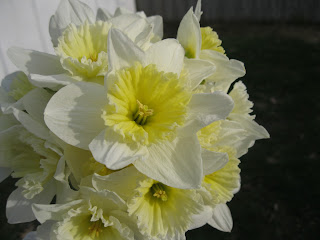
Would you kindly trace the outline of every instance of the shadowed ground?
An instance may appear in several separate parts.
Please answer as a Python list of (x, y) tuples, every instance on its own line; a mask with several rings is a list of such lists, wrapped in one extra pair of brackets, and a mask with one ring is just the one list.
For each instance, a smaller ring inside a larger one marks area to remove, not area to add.
[[(238, 240), (247, 239), (258, 240), (303, 239), (319, 239), (320, 211), (318, 206), (320, 199), (319, 176), (318, 172), (320, 168), (319, 149), (317, 140), (319, 136), (320, 108), (319, 86), (320, 66), (317, 58), (320, 54), (320, 27), (303, 25), (274, 25), (268, 24), (262, 25), (242, 24), (219, 24), (215, 25), (202, 23), (202, 26), (210, 25), (218, 32), (229, 57), (244, 61), (248, 73), (242, 80), (247, 86), (250, 99), (255, 103), (254, 112), (257, 116), (256, 121), (267, 129), (271, 135), (271, 139), (258, 141), (241, 160), (242, 188), (229, 205), (234, 219), (234, 227), (231, 233), (222, 233), (208, 226), (188, 232), (187, 240), (218, 239)], [(5, 210), (6, 199), (14, 188), (14, 180), (8, 179), (0, 184), (0, 239), (11, 240), (21, 239), (24, 233), (33, 229), (37, 223), (10, 225), (6, 223)], [(178, 23), (165, 24), (166, 37), (175, 37)]]

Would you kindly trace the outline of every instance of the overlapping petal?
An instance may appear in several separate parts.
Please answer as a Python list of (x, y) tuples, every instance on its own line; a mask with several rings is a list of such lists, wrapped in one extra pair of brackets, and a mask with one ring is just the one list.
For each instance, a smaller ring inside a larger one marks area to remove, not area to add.
[(109, 128), (103, 131), (90, 143), (89, 147), (95, 159), (99, 162), (106, 165), (110, 169), (116, 170), (125, 167), (129, 165), (135, 161), (140, 159), (145, 160), (148, 156), (148, 152), (147, 148), (143, 146), (139, 146), (135, 143), (128, 143), (124, 141), (123, 137)]
[(58, 38), (60, 37), (67, 26), (71, 23), (78, 25), (82, 24), (86, 21), (93, 22), (95, 18), (92, 9), (84, 3), (80, 1), (74, 0), (62, 0), (59, 5), (57, 10), (50, 20), (49, 27), (49, 32), (54, 46), (57, 46), (58, 42)]
[(223, 54), (216, 51), (208, 50), (202, 50), (200, 56), (201, 59), (209, 61), (215, 64), (216, 68), (216, 70), (214, 74), (210, 76), (210, 77), (206, 79), (215, 83), (215, 91), (219, 90), (225, 92), (227, 92), (232, 82), (233, 82), (237, 79), (245, 75), (246, 72), (243, 63), (237, 60), (231, 59), (231, 60), (226, 56)]
[(44, 118), (46, 123), (50, 130), (67, 143), (87, 150), (89, 144), (104, 128), (104, 120), (100, 117), (102, 113), (102, 109), (106, 101), (104, 89), (101, 85), (90, 83), (80, 83), (78, 84), (72, 84), (63, 88), (52, 97), (46, 108), (44, 113), (45, 117)]
[(177, 38), (185, 50), (185, 53), (188, 58), (198, 58), (200, 53), (201, 47), (201, 36), (199, 20), (198, 19), (194, 13), (192, 8), (189, 9), (189, 10), (183, 18), (178, 29)]
[(140, 159), (134, 162), (134, 166), (141, 172), (146, 175), (169, 186), (186, 189), (196, 188), (200, 187), (202, 176), (202, 163), (201, 159), (200, 146), (196, 137), (194, 136), (187, 137), (176, 138), (173, 142), (160, 142), (152, 145), (148, 148), (149, 156), (147, 159)]
[(190, 87), (193, 91), (196, 87), (198, 87), (201, 82), (205, 79), (213, 74), (216, 70), (216, 69), (215, 65), (210, 62), (196, 59), (189, 59), (185, 58), (184, 61), (184, 71), (187, 71), (186, 76), (189, 82)]
[(213, 213), (212, 217), (209, 221), (208, 224), (217, 229), (221, 231), (227, 232), (231, 232), (233, 226), (233, 222), (231, 214), (229, 209), (227, 205), (225, 204), (219, 204), (213, 209)]
[(215, 92), (213, 93), (205, 93), (193, 94), (192, 98), (189, 104), (189, 117), (188, 121), (186, 125), (182, 130), (183, 134), (195, 133), (201, 129), (205, 127), (211, 123), (226, 118), (229, 114), (233, 108), (234, 104), (231, 98), (227, 95), (222, 92)]
[(54, 55), (31, 50), (24, 49), (16, 47), (13, 47), (8, 50), (8, 56), (10, 59), (19, 69), (27, 74), (51, 75), (59, 74), (67, 72), (61, 67), (60, 61), (58, 57)]
[(126, 36), (120, 31), (116, 29), (110, 29), (108, 36), (108, 51), (109, 67), (109, 71), (116, 71), (123, 68), (132, 66), (136, 62), (143, 62), (144, 56), (144, 52), (137, 46)]

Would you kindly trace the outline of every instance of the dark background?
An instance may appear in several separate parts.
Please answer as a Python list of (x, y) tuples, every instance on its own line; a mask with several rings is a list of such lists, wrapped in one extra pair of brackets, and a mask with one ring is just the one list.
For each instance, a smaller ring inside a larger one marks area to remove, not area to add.
[[(250, 98), (254, 103), (254, 112), (257, 116), (256, 121), (267, 129), (271, 135), (271, 139), (258, 141), (241, 160), (240, 166), (241, 170), (242, 186), (240, 191), (229, 204), (234, 222), (232, 233), (223, 233), (207, 225), (201, 228), (187, 232), (187, 240), (218, 239), (278, 240), (283, 239), (320, 239), (320, 207), (320, 194), (319, 177), (320, 165), (318, 141), (319, 135), (320, 110), (319, 85), (320, 67), (318, 59), (320, 55), (320, 28), (316, 15), (312, 12), (319, 8), (319, 1), (302, 1), (308, 6), (300, 11), (300, 15), (295, 12), (293, 17), (283, 17), (287, 11), (282, 0), (281, 10), (278, 5), (272, 10), (279, 12), (278, 18), (265, 17), (241, 18), (235, 14), (233, 17), (216, 19), (206, 9), (211, 10), (208, 1), (204, 1), (204, 13), (201, 26), (211, 26), (218, 33), (229, 58), (234, 58), (245, 63), (247, 74), (241, 80), (246, 84)], [(5, 209), (6, 199), (14, 188), (14, 180), (8, 179), (0, 184), (0, 230), (2, 238), (8, 240), (20, 239), (27, 232), (35, 228), (36, 222), (31, 223), (12, 225), (6, 224)], [(177, 14), (178, 21), (173, 19), (172, 15), (168, 15), (164, 25), (165, 37), (175, 37), (181, 16)], [(157, 12), (150, 7), (142, 9), (144, 1), (140, 0), (137, 3), (138, 10), (144, 10), (148, 15), (155, 14), (163, 14), (164, 7)], [(254, 5), (252, 12), (265, 12)], [(196, 1), (185, 1), (191, 6)], [(179, 7), (178, 1), (172, 1)], [(299, 6), (297, 1), (291, 1)]]

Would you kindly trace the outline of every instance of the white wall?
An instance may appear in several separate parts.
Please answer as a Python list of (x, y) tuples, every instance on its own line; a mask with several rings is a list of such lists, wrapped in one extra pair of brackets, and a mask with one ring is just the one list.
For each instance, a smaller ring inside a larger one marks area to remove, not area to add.
[[(4, 76), (14, 71), (17, 69), (9, 60), (6, 53), (8, 48), (12, 46), (17, 46), (29, 49), (53, 53), (53, 50), (48, 30), (48, 26), (49, 20), (56, 10), (60, 0), (1, 0), (0, 3), (0, 82)], [(120, 6), (128, 9), (132, 11), (136, 11), (135, 0), (81, 0), (90, 6), (95, 11), (100, 7), (108, 9), (110, 13), (114, 12), (116, 8)]]

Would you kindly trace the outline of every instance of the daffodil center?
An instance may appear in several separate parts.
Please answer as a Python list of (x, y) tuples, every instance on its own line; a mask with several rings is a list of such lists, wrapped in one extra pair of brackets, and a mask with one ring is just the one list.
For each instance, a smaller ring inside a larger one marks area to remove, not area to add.
[(81, 62), (83, 57), (89, 59), (93, 62), (98, 61), (99, 56), (98, 56), (100, 52), (107, 52), (107, 40), (108, 32), (111, 26), (109, 23), (99, 21), (93, 24), (86, 22), (82, 25), (78, 26), (71, 24), (67, 27), (63, 34), (59, 39), (59, 43), (56, 49), (55, 49), (58, 55), (64, 57), (70, 57), (74, 59), (78, 59), (79, 62)]
[(140, 125), (144, 125), (146, 122), (148, 117), (153, 115), (153, 109), (149, 109), (149, 107), (148, 106), (143, 104), (138, 100), (137, 99), (138, 109), (135, 114), (134, 113), (133, 119), (136, 123)]
[(150, 65), (143, 67), (140, 63), (136, 63), (130, 68), (120, 70), (115, 73), (113, 82), (108, 89), (107, 96), (108, 102), (103, 110), (102, 115), (106, 126), (112, 127), (114, 131), (126, 138), (126, 140), (148, 145), (159, 140), (173, 140), (176, 134), (176, 129), (184, 124), (187, 116), (188, 104), (191, 98), (192, 94), (185, 86), (185, 80), (172, 73), (166, 73), (158, 71), (155, 65)]
[(98, 53), (96, 52), (94, 53), (90, 53), (89, 56), (89, 60), (90, 58), (92, 62), (96, 62), (98, 59)]
[(88, 229), (89, 229), (89, 233), (91, 237), (91, 238), (95, 239), (93, 238), (98, 238), (103, 230), (103, 224), (101, 220), (99, 220), (94, 222), (93, 222)]
[(164, 185), (160, 183), (155, 183), (157, 184), (153, 184), (151, 188), (152, 196), (156, 198), (161, 199), (163, 201), (167, 201), (168, 199), (168, 198), (167, 194), (165, 190), (165, 186)]
[(107, 22), (98, 21), (92, 24), (87, 21), (83, 24), (78, 26), (72, 23), (68, 26), (58, 40), (58, 44), (55, 50), (56, 54), (60, 57), (60, 61), (63, 68), (69, 72), (73, 78), (79, 81), (86, 81), (95, 82), (103, 85), (104, 76), (108, 70), (107, 44), (108, 32), (112, 25), (111, 23)]

